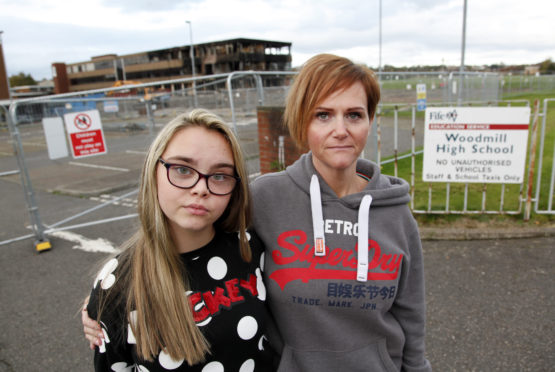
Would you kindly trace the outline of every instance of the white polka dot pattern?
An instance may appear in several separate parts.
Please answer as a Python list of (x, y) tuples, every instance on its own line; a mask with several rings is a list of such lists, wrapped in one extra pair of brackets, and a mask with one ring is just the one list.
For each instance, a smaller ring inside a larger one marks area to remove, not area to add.
[(159, 361), (160, 365), (166, 369), (171, 370), (175, 369), (179, 367), (183, 364), (184, 360), (185, 359), (178, 360), (174, 360), (163, 350), (159, 355)]
[(136, 339), (132, 330), (131, 325), (132, 324), (133, 326), (136, 325), (137, 313), (137, 311), (131, 311), (129, 315), (130, 324), (128, 324), (128, 328), (127, 343), (132, 344), (136, 344)]
[(237, 332), (240, 338), (244, 340), (250, 340), (255, 336), (258, 329), (258, 324), (255, 318), (251, 316), (244, 316), (239, 322), (237, 326)]
[(227, 265), (223, 259), (221, 257), (215, 256), (209, 260), (207, 268), (209, 275), (215, 280), (220, 280), (224, 278), (227, 273)]
[(125, 362), (118, 362), (111, 365), (111, 367), (112, 371), (117, 372), (133, 372), (134, 368), (134, 366), (133, 365), (129, 365)]
[(207, 364), (202, 370), (202, 372), (224, 372), (224, 366), (219, 362), (215, 361)]
[(259, 340), (258, 345), (258, 349), (262, 351), (263, 349), (264, 351), (264, 341), (267, 340), (266, 336), (264, 335), (262, 335)]
[(260, 259), (259, 266), (261, 271), (264, 272), (265, 258), (265, 252), (263, 252), (260, 257)]
[(260, 269), (256, 269), (257, 285), (258, 297), (261, 301), (265, 301), (266, 299), (266, 289), (263, 280), (262, 274)]
[(110, 339), (108, 333), (104, 324), (102, 322), (101, 324), (101, 330), (103, 334), (102, 342), (100, 346), (99, 347), (99, 352), (101, 353), (105, 353), (106, 351), (106, 344), (110, 343)]
[(118, 267), (118, 261), (115, 257), (106, 263), (99, 273), (94, 283), (94, 287), (95, 289), (99, 281), (101, 282), (101, 288), (106, 290), (112, 286), (115, 282), (115, 276), (111, 273)]
[(252, 372), (254, 371), (255, 363), (253, 359), (250, 359), (246, 361), (241, 365), (239, 372)]

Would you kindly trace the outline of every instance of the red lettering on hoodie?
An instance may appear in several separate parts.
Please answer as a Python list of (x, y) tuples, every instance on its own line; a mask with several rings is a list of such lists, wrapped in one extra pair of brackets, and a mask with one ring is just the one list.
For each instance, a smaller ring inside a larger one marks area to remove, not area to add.
[[(355, 246), (355, 250), (350, 250), (339, 248), (332, 249), (326, 246), (326, 256), (314, 256), (314, 246), (307, 243), (307, 234), (301, 230), (292, 230), (281, 233), (277, 240), (279, 246), (285, 250), (276, 250), (272, 252), (272, 259), (276, 265), (289, 265), (295, 262), (308, 263), (308, 267), (285, 268), (276, 270), (269, 276), (283, 289), (290, 282), (298, 279), (307, 284), (310, 280), (329, 279), (356, 280), (357, 256), (358, 245)], [(380, 246), (376, 241), (369, 239), (369, 270), (368, 281), (387, 280), (397, 280), (400, 266), (403, 258), (403, 254), (382, 254)], [(337, 267), (333, 269), (318, 268), (318, 265), (327, 265)]]

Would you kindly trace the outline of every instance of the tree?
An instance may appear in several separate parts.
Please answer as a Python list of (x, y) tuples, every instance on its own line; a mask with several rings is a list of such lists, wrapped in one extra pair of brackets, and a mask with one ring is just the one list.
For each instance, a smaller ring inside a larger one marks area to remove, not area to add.
[(543, 74), (550, 74), (555, 73), (555, 63), (550, 59), (546, 59), (546, 60), (540, 63), (540, 73)]
[(25, 74), (21, 72), (17, 75), (13, 75), (9, 77), (10, 86), (13, 87), (18, 86), (33, 85), (37, 85), (37, 83), (30, 74)]

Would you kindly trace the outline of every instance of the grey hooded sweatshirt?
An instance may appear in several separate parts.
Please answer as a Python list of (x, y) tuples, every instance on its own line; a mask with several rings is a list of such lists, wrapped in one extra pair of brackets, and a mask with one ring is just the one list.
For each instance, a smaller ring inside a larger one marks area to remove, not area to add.
[[(422, 250), (417, 226), (407, 205), (409, 186), (404, 180), (380, 174), (379, 166), (369, 161), (357, 160), (357, 173), (370, 179), (363, 192), (339, 198), (320, 176), (313, 166), (311, 153), (307, 153), (283, 172), (264, 175), (253, 182), (254, 226), (266, 246), (264, 272), (269, 304), (277, 330), (269, 333), (270, 341), (282, 355), (278, 370), (290, 372), (303, 371), (432, 371), (425, 357), (425, 306)], [(318, 232), (324, 235), (325, 255), (315, 256), (315, 239), (319, 238)], [(310, 182), (314, 174), (318, 180), (315, 187), (315, 181)], [(359, 254), (358, 246), (364, 247)]]

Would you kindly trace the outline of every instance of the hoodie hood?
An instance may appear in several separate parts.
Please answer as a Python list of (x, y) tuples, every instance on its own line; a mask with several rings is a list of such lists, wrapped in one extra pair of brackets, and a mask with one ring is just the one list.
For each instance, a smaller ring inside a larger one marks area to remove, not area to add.
[(325, 182), (315, 169), (312, 160), (312, 153), (305, 154), (292, 166), (287, 169), (287, 173), (301, 189), (310, 194), (314, 249), (314, 256), (326, 256), (326, 248), (325, 225), (322, 205), (331, 200), (339, 200), (349, 208), (358, 210), (358, 235), (357, 274), (356, 279), (360, 282), (366, 282), (368, 271), (368, 231), (370, 207), (376, 197), (374, 206), (389, 206), (399, 204), (406, 204), (408, 200), (408, 184), (400, 179), (381, 175), (378, 166), (368, 161), (362, 160), (357, 161), (357, 172), (369, 178), (369, 182), (366, 188), (359, 193), (348, 195), (343, 198), (339, 199), (332, 189)]
[[(410, 188), (408, 183), (402, 179), (382, 174), (378, 165), (370, 161), (360, 158), (357, 162), (357, 172), (369, 178), (369, 182), (365, 189), (359, 193), (348, 195), (340, 199), (347, 207), (358, 209), (363, 197), (368, 194), (372, 197), (372, 207), (399, 205), (400, 204), (407, 204), (410, 200), (409, 192)], [(312, 157), (312, 152), (304, 154), (292, 165), (287, 168), (285, 172), (298, 187), (309, 195), (310, 193), (310, 184), (312, 175), (316, 174), (320, 185), (322, 203), (333, 199), (338, 200), (337, 195), (319, 174), (313, 166)]]

